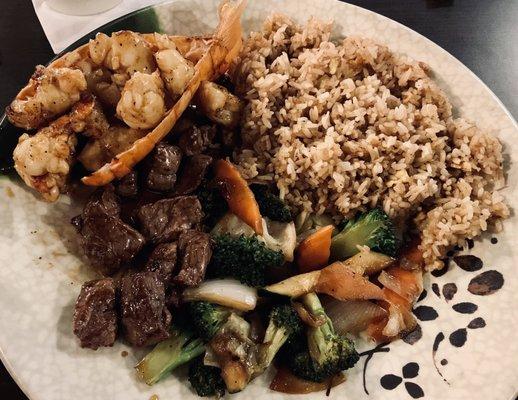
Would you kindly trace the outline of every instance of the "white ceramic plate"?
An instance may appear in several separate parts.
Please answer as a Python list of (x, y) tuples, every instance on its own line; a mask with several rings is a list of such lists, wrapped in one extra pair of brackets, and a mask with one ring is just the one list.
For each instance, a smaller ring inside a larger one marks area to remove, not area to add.
[[(156, 394), (160, 400), (195, 397), (180, 371), (181, 380), (173, 376), (151, 388), (137, 381), (132, 368), (140, 356), (121, 344), (94, 352), (79, 348), (71, 329), (73, 306), (82, 282), (92, 276), (77, 249), (77, 238), (68, 219), (79, 212), (79, 207), (64, 196), (57, 204), (46, 204), (38, 200), (16, 180), (4, 178), (0, 180), (0, 227), (0, 356), (19, 385), (32, 400), (145, 400)], [(408, 399), (422, 397), (429, 399), (489, 399), (508, 400), (515, 397), (518, 387), (518, 312), (518, 281), (515, 270), (518, 258), (515, 236), (518, 226), (518, 219), (514, 215), (504, 223), (505, 231), (497, 236), (498, 243), (492, 244), (489, 235), (464, 252), (478, 256), (484, 263), (478, 271), (464, 271), (454, 263), (440, 276), (426, 278), (426, 297), (418, 303), (416, 313), (421, 320), (422, 336), (415, 336), (412, 345), (401, 340), (362, 359), (348, 374), (347, 382), (332, 390), (330, 399)], [(245, 30), (256, 29), (271, 11), (280, 11), (303, 23), (309, 16), (335, 20), (337, 35), (358, 34), (372, 38), (431, 66), (441, 86), (449, 95), (458, 113), (497, 135), (504, 144), (508, 185), (504, 192), (512, 208), (518, 203), (517, 170), (511, 166), (518, 155), (518, 128), (514, 120), (495, 96), (478, 78), (457, 60), (432, 42), (394, 21), (357, 7), (331, 0), (250, 0), (244, 19)], [(175, 1), (139, 12), (105, 27), (105, 30), (154, 26), (169, 33), (193, 35), (211, 32), (216, 23), (217, 0)], [(266, 374), (233, 399), (278, 399), (289, 397), (268, 390), (270, 376)], [(489, 294), (467, 290), (472, 279), (483, 281)], [(306, 395), (307, 400), (321, 398), (323, 393)], [(446, 300), (444, 293), (451, 293), (457, 290), (452, 300)], [(126, 358), (120, 355), (125, 349), (130, 353)]]

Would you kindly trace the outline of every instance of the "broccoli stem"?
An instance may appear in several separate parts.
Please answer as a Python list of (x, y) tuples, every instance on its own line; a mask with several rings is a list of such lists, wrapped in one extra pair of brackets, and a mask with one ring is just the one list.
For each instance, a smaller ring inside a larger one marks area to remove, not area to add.
[(139, 376), (149, 385), (153, 385), (179, 366), (188, 362), (205, 352), (205, 347), (203, 343), (200, 339), (194, 337), (190, 332), (177, 329), (172, 329), (170, 338), (156, 345), (153, 350), (149, 353), (139, 362), (135, 368)]
[(321, 365), (332, 347), (332, 340), (330, 340), (335, 334), (333, 326), (322, 305), (318, 297), (315, 293), (309, 293), (302, 297), (302, 302), (310, 312), (312, 314), (317, 318), (324, 318), (326, 322), (322, 325), (318, 327), (308, 327), (307, 334), (309, 351), (312, 359)]
[(346, 369), (353, 367), (359, 357), (352, 342), (345, 336), (336, 334), (330, 320), (325, 313), (319, 299), (316, 294), (312, 293), (303, 296), (302, 301), (309, 312), (313, 313), (316, 317), (325, 321), (323, 324), (317, 327), (309, 327), (307, 331), (307, 348), (294, 353), (289, 359), (292, 371), (296, 375), (304, 379), (316, 382), (321, 382)]
[(325, 311), (318, 297), (315, 292), (311, 292), (304, 295), (301, 299), (303, 304), (307, 307), (308, 311), (309, 311), (316, 316), (318, 316), (322, 315), (326, 316)]
[(270, 313), (269, 322), (260, 350), (259, 357), (260, 368), (266, 369), (273, 360), (277, 353), (287, 340), (294, 335), (302, 334), (303, 328), (302, 323), (298, 315), (291, 305), (285, 304), (274, 307)]
[(264, 337), (263, 343), (268, 345), (261, 354), (261, 358), (260, 363), (265, 369), (273, 360), (273, 359), (279, 350), (287, 340), (289, 335), (287, 331), (284, 327), (279, 327), (274, 324), (269, 324)]

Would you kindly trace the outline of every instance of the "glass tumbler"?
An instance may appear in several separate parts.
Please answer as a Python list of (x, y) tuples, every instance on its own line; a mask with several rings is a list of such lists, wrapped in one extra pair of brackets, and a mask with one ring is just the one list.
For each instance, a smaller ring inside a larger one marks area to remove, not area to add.
[(69, 15), (74, 15), (78, 16), (91, 15), (101, 13), (110, 9), (121, 3), (122, 0), (46, 0), (49, 7), (58, 12)]

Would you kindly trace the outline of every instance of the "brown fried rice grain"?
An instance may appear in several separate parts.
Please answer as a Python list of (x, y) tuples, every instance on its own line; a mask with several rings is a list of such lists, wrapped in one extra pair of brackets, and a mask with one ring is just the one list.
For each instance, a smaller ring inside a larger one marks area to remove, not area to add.
[(252, 32), (245, 43), (241, 58), (234, 71), (234, 79), (238, 93), (247, 100), (242, 130), (243, 148), (235, 152), (234, 158), (242, 174), (248, 179), (275, 181), (282, 196), (295, 210), (330, 214), (336, 218), (351, 217), (357, 212), (380, 206), (391, 217), (400, 221), (412, 217), (421, 234), (421, 247), (429, 270), (442, 268), (442, 259), (449, 248), (488, 229), (489, 225), (499, 227), (501, 220), (510, 214), (499, 189), (503, 185), (502, 146), (496, 138), (467, 121), (453, 118), (451, 105), (447, 97), (432, 79), (427, 65), (390, 51), (387, 47), (366, 38), (349, 37), (337, 42), (330, 40), (332, 24), (311, 19), (302, 27), (283, 15), (274, 15), (267, 20), (261, 32)]

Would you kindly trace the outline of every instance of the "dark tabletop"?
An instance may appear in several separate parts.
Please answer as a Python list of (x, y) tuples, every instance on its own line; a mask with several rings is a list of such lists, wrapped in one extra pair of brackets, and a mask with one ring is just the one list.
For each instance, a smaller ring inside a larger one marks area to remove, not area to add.
[[(466, 65), (490, 87), (514, 116), (518, 117), (518, 27), (518, 0), (349, 0), (350, 3), (369, 9), (402, 23), (427, 37), (451, 53)], [(52, 57), (53, 53), (34, 12), (31, 1), (27, 0), (9, 0), (2, 3), (2, 11), (0, 15), (0, 106), (2, 110), (20, 88), (24, 85), (37, 64), (45, 63)], [(26, 398), (0, 363), (0, 399), (19, 400)]]

